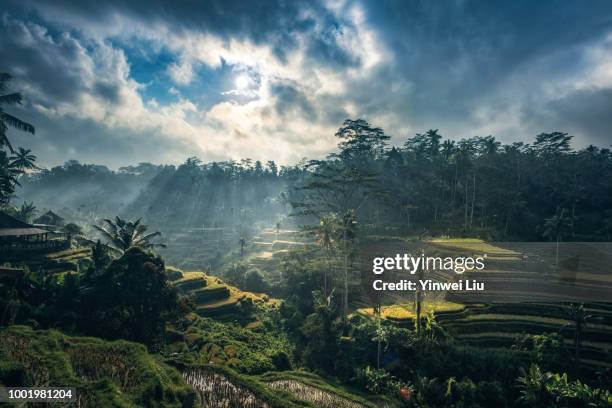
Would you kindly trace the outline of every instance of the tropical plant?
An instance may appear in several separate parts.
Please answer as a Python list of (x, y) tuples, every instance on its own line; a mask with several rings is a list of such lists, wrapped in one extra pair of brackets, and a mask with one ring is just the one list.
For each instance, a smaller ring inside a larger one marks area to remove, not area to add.
[(4, 111), (3, 105), (20, 105), (22, 101), (22, 95), (18, 92), (4, 94), (9, 90), (9, 83), (12, 79), (11, 75), (7, 73), (0, 73), (0, 146), (7, 146), (13, 154), (14, 150), (6, 134), (8, 129), (12, 128), (34, 134), (35, 130), (34, 126)]
[(338, 217), (333, 213), (332, 213), (322, 217), (318, 225), (315, 226), (313, 232), (315, 236), (315, 243), (324, 250), (327, 259), (328, 267), (324, 272), (323, 293), (326, 295), (328, 291), (328, 275), (332, 270), (332, 255), (334, 246), (337, 240), (338, 224)]
[(567, 210), (563, 208), (564, 209), (558, 209), (555, 215), (545, 220), (543, 237), (556, 242), (555, 263), (555, 269), (558, 268), (559, 254), (559, 243), (567, 233), (572, 226), (574, 221), (572, 216), (568, 215)]
[(543, 372), (538, 365), (532, 364), (527, 372), (523, 371), (523, 377), (519, 377), (517, 381), (520, 392), (520, 396), (518, 402), (530, 407), (542, 407), (549, 406), (550, 401), (550, 397), (547, 391), (546, 387), (550, 380), (551, 380), (552, 374)]
[(244, 250), (246, 243), (246, 239), (243, 237), (242, 236), (239, 240), (240, 250), (240, 256), (242, 257), (244, 254)]
[(21, 171), (35, 169), (38, 167), (34, 163), (36, 160), (36, 156), (32, 153), (30, 149), (25, 149), (20, 146), (11, 158), (11, 165), (15, 167)]
[(342, 252), (344, 260), (343, 264), (344, 274), (343, 308), (343, 318), (345, 321), (348, 316), (349, 290), (348, 286), (349, 276), (349, 270), (351, 269), (350, 260), (354, 247), (357, 236), (357, 222), (354, 210), (348, 210), (343, 215), (340, 221), (339, 229), (342, 245)]
[(95, 244), (92, 247), (92, 259), (94, 272), (98, 273), (104, 269), (110, 262), (110, 256), (108, 255), (107, 248), (100, 240), (97, 240)]
[(577, 373), (580, 369), (580, 354), (582, 346), (582, 339), (585, 327), (589, 321), (592, 317), (592, 315), (587, 313), (584, 307), (584, 304), (580, 303), (581, 304), (571, 304), (569, 311), (569, 317), (572, 322), (568, 324), (574, 324), (574, 345), (576, 369)]
[(15, 153), (13, 147), (8, 139), (7, 132), (10, 127), (34, 134), (35, 130), (33, 126), (4, 111), (4, 105), (21, 105), (22, 97), (20, 93), (7, 93), (9, 90), (9, 83), (12, 78), (10, 74), (4, 73), (0, 73), (0, 205), (4, 205), (8, 204), (15, 190), (15, 186), (19, 185), (18, 178), (27, 168), (32, 168), (35, 157), (27, 149), (20, 149), (15, 156), (9, 157), (5, 149), (7, 148), (11, 153)]
[(29, 202), (24, 202), (19, 209), (17, 213), (18, 218), (23, 221), (28, 223), (31, 222), (35, 215), (37, 211), (37, 210), (33, 202), (27, 203)]
[(517, 381), (520, 394), (518, 401), (520, 405), (535, 408), (564, 407), (609, 407), (612, 403), (612, 393), (604, 389), (592, 388), (580, 381), (570, 381), (566, 373), (560, 374), (542, 371), (539, 366), (533, 364)]
[(102, 226), (92, 225), (107, 241), (106, 245), (112, 250), (121, 254), (125, 252), (130, 248), (137, 247), (144, 249), (151, 249), (157, 247), (165, 247), (164, 244), (151, 242), (151, 239), (161, 235), (159, 231), (147, 233), (148, 226), (142, 224), (140, 218), (134, 221), (127, 221), (117, 216), (114, 220), (104, 219)]
[(426, 315), (424, 323), (423, 332), (424, 338), (429, 342), (433, 343), (446, 336), (446, 333), (444, 329), (437, 321), (433, 310), (429, 310)]

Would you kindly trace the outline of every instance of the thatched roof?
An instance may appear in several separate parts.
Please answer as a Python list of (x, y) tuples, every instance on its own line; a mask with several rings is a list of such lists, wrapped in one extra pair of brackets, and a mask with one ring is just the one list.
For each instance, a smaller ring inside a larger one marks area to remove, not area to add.
[(50, 210), (33, 221), (37, 224), (42, 224), (56, 226), (62, 226), (64, 223), (64, 218)]
[(0, 229), (11, 228), (30, 228), (33, 226), (16, 218), (15, 218), (4, 212), (0, 211)]
[(44, 234), (48, 232), (48, 231), (35, 227), (27, 223), (17, 219), (5, 213), (0, 211), (0, 237), (9, 236), (24, 236)]
[(27, 228), (5, 229), (0, 229), (0, 237), (7, 236), (24, 236), (37, 235), (49, 233), (49, 231), (43, 229), (37, 228)]

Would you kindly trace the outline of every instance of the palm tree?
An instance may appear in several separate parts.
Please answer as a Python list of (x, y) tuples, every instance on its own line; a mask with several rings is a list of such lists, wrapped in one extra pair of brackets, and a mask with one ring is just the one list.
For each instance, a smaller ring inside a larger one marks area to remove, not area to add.
[(6, 156), (0, 153), (0, 205), (4, 205), (8, 204), (15, 189), (15, 186), (19, 185), (18, 178), (22, 171), (20, 171), (6, 160)]
[(243, 237), (242, 236), (239, 240), (240, 250), (240, 256), (242, 257), (244, 253), (244, 249), (246, 244), (246, 239)]
[(536, 407), (548, 407), (551, 402), (546, 386), (551, 381), (552, 375), (551, 373), (547, 373), (542, 371), (539, 366), (532, 364), (527, 372), (522, 367), (521, 370), (523, 375), (517, 379), (520, 396), (517, 401), (525, 406)]
[(12, 127), (12, 128), (34, 134), (35, 130), (34, 126), (21, 120), (14, 116), (4, 111), (3, 105), (20, 105), (22, 101), (22, 95), (17, 92), (5, 94), (8, 90), (12, 76), (7, 73), (0, 73), (0, 146), (7, 146), (13, 154), (14, 150), (6, 134), (8, 128)]
[(382, 305), (378, 304), (374, 306), (374, 313), (376, 317), (376, 329), (372, 340), (377, 342), (377, 369), (380, 370), (382, 351), (382, 343), (387, 341), (388, 335), (388, 330), (382, 326), (381, 321), (381, 313)]
[(106, 245), (111, 249), (121, 254), (125, 253), (129, 248), (136, 247), (144, 249), (150, 249), (156, 247), (165, 247), (165, 245), (160, 243), (153, 243), (149, 241), (154, 237), (162, 235), (158, 231), (150, 233), (146, 233), (148, 226), (141, 223), (141, 218), (134, 221), (127, 221), (117, 216), (114, 220), (104, 219), (102, 226), (93, 225), (93, 228), (100, 232), (107, 241)]
[[(328, 263), (328, 268), (331, 273), (331, 256), (338, 226), (338, 220), (336, 215), (332, 213), (321, 218), (318, 226), (316, 226), (314, 231), (317, 245), (321, 247), (326, 252)], [(324, 273), (324, 294), (327, 295), (327, 280), (328, 270), (326, 269)]]
[(580, 303), (581, 304), (571, 304), (570, 309), (568, 314), (573, 324), (575, 328), (574, 339), (574, 345), (576, 365), (577, 373), (580, 368), (580, 354), (583, 334), (585, 327), (588, 322), (592, 317), (592, 315), (588, 314), (584, 308), (584, 304)]
[(557, 269), (559, 257), (559, 243), (573, 224), (573, 217), (567, 214), (567, 210), (565, 208), (558, 210), (555, 215), (545, 220), (543, 237), (556, 241), (555, 270)]
[(339, 227), (342, 239), (342, 246), (344, 258), (344, 283), (343, 316), (345, 323), (348, 316), (348, 278), (350, 266), (349, 263), (349, 259), (357, 233), (357, 222), (354, 210), (347, 210), (341, 218)]
[(25, 149), (20, 146), (11, 158), (11, 165), (20, 170), (21, 171), (28, 169), (35, 169), (38, 167), (34, 163), (36, 159), (36, 156), (32, 154), (31, 149)]
[(92, 246), (91, 253), (91, 257), (93, 264), (93, 269), (97, 274), (105, 268), (109, 261), (109, 257), (107, 253), (107, 247), (102, 244), (100, 240), (96, 240), (98, 241)]
[(18, 218), (27, 223), (31, 222), (37, 210), (36, 209), (35, 205), (31, 201), (30, 203), (24, 202), (21, 206), (18, 212)]

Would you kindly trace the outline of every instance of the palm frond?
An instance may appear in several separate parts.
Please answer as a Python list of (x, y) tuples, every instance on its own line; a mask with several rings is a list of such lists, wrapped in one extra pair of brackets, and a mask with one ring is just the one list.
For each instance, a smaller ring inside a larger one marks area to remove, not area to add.
[(9, 126), (19, 130), (34, 134), (35, 130), (34, 126), (15, 117), (5, 112), (1, 112), (0, 120), (7, 124)]
[(12, 78), (12, 76), (8, 73), (0, 73), (0, 92), (5, 92), (8, 88), (8, 84)]
[(16, 105), (21, 104), (22, 100), (22, 96), (20, 93), (16, 92), (17, 93), (13, 93), (4, 95), (0, 95), (0, 105)]
[(150, 240), (152, 238), (157, 236), (161, 236), (161, 232), (157, 231), (157, 232), (150, 233), (140, 237), (139, 240), (139, 242), (146, 242)]

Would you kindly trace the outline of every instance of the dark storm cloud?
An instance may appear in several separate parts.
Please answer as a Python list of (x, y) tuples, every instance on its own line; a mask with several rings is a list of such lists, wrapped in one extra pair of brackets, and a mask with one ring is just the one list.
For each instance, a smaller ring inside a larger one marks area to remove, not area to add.
[[(60, 103), (78, 103), (82, 93), (105, 99), (110, 103), (116, 103), (119, 98), (119, 86), (114, 78), (97, 78), (95, 63), (85, 47), (93, 45), (82, 42), (66, 33), (52, 35), (45, 27), (13, 18), (5, 14), (0, 25), (0, 55), (9, 56), (0, 62), (0, 71), (12, 73), (21, 89), (37, 93), (37, 103), (50, 109)], [(112, 55), (106, 58), (112, 63)]]
[(5, 56), (0, 63), (4, 71), (10, 72), (18, 78), (27, 78), (31, 82), (37, 84), (41, 92), (47, 95), (52, 95), (56, 101), (74, 101), (80, 90), (84, 68), (81, 64), (84, 50), (76, 40), (67, 36), (63, 36), (54, 39), (40, 26), (12, 19), (4, 15), (0, 27), (0, 55)]
[(534, 129), (539, 128), (543, 131), (556, 130), (550, 128), (550, 124), (555, 124), (557, 128), (574, 135), (581, 135), (583, 144), (592, 144), (598, 146), (612, 146), (612, 89), (602, 89), (600, 90), (582, 90), (571, 93), (564, 97), (544, 105), (541, 110), (534, 112), (529, 110), (525, 112), (525, 117)]
[[(409, 98), (401, 105), (398, 100), (395, 108), (420, 122), (427, 118), (443, 122), (464, 120), (478, 104), (500, 104), (517, 90), (504, 87), (509, 77), (519, 77), (535, 63), (547, 58), (554, 58), (558, 65), (549, 66), (541, 79), (545, 80), (575, 69), (580, 48), (605, 36), (612, 28), (612, 3), (604, 1), (594, 1), (587, 4), (574, 1), (508, 2), (466, 1), (446, 2), (414, 1), (390, 2), (368, 1), (364, 3), (369, 21), (376, 26), (395, 56), (392, 67), (375, 78), (376, 84), (384, 85), (397, 82), (401, 77), (412, 84)], [(558, 53), (565, 55), (563, 61)], [(403, 94), (400, 99), (409, 95)]]
[[(147, 0), (126, 1), (116, 0), (105, 1), (87, 0), (78, 1), (61, 0), (57, 1), (47, 1), (25, 2), (30, 10), (36, 10), (38, 14), (67, 24), (76, 23), (83, 27), (95, 27), (103, 30), (117, 23), (116, 17), (129, 19), (151, 25), (159, 24), (172, 27), (173, 32), (191, 31), (215, 34), (226, 40), (238, 38), (251, 40), (257, 43), (273, 44), (280, 58), (295, 45), (295, 34), (312, 28), (313, 23), (310, 17), (302, 16), (302, 11), (306, 8), (317, 14), (325, 14), (325, 9), (317, 2), (311, 2), (306, 5), (296, 1), (272, 0), (251, 1), (235, 0), (218, 0), (208, 1), (186, 0), (177, 1)], [(16, 8), (25, 8), (21, 5)]]

